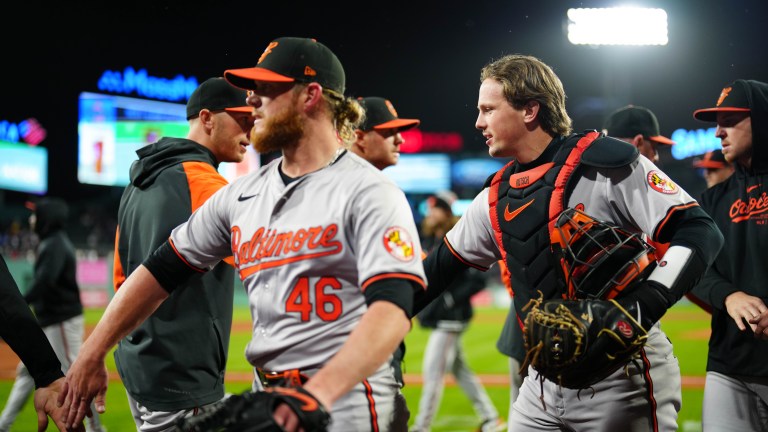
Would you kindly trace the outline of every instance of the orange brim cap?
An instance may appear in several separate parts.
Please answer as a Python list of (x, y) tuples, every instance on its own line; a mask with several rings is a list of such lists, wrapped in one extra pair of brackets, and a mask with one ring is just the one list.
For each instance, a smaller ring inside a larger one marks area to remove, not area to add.
[(266, 69), (258, 67), (252, 67), (250, 68), (231, 69), (224, 72), (224, 78), (233, 85), (240, 88), (248, 90), (253, 90), (256, 88), (255, 81), (273, 82), (295, 82), (294, 78), (288, 77)]
[(649, 140), (659, 143), (669, 145), (674, 145), (675, 143), (676, 142), (666, 137), (659, 135), (655, 135), (657, 136), (653, 136), (649, 137)]
[(399, 118), (401, 119), (396, 119), (377, 125), (372, 128), (375, 130), (379, 130), (393, 128), (398, 128), (402, 130), (408, 129), (416, 126), (420, 124), (420, 120), (414, 119), (409, 119)]

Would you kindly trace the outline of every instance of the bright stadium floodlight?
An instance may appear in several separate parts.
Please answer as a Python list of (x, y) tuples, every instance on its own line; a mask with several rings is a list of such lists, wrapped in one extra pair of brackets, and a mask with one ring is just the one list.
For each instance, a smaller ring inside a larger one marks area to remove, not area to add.
[(577, 45), (664, 45), (668, 44), (667, 19), (666, 10), (655, 8), (617, 7), (615, 8), (590, 8), (568, 9), (567, 14), (569, 20), (568, 27), (568, 38), (571, 43)]

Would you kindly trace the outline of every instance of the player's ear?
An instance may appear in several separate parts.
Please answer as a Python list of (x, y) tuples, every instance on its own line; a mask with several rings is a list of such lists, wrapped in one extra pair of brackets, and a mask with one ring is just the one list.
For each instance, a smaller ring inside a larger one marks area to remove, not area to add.
[(643, 144), (644, 140), (644, 138), (642, 134), (637, 134), (637, 135), (633, 137), (631, 142), (636, 148), (640, 149)]
[(307, 83), (302, 95), (302, 102), (309, 107), (314, 107), (319, 103), (323, 101), (323, 89), (320, 84), (315, 82)]
[(524, 108), (524, 120), (526, 123), (530, 123), (537, 119), (538, 113), (540, 109), (540, 105), (538, 101), (530, 100), (525, 104)]

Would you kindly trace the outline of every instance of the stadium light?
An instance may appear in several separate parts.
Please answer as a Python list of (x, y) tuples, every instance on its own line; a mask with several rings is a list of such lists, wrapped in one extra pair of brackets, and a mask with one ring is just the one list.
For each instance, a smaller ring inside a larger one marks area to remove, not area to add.
[(572, 8), (567, 11), (568, 23), (568, 38), (571, 43), (577, 45), (664, 45), (668, 44), (667, 19), (666, 10), (655, 8), (617, 7), (615, 8)]

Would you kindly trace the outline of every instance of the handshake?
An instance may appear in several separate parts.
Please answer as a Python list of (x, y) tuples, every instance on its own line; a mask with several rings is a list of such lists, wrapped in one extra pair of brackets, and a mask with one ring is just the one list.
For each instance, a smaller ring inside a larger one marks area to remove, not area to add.
[(229, 397), (214, 409), (197, 416), (187, 417), (179, 419), (174, 430), (178, 432), (284, 432), (283, 428), (274, 421), (273, 413), (279, 404), (285, 403), (297, 414), (301, 425), (306, 432), (325, 432), (330, 422), (330, 415), (318, 400), (312, 395), (301, 387), (292, 388), (274, 387), (264, 391), (254, 392), (247, 392)]

